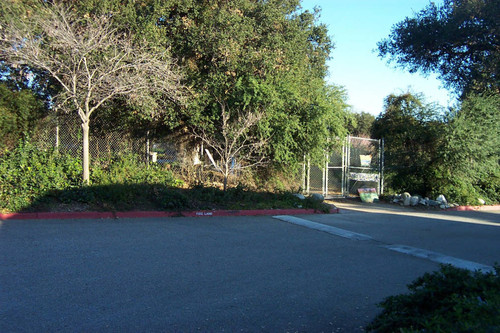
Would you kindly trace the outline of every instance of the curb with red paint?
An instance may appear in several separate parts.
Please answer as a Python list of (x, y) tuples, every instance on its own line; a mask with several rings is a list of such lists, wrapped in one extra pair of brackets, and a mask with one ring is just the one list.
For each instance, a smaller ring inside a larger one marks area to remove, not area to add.
[(500, 205), (488, 205), (484, 206), (460, 206), (447, 208), (446, 211), (500, 211)]
[[(233, 216), (254, 216), (277, 215), (290, 215), (313, 214), (326, 214), (323, 212), (312, 209), (263, 209), (259, 210), (210, 210), (177, 212), (159, 211), (138, 211), (116, 212), (47, 212), (25, 213), (12, 213), (0, 214), (0, 220), (21, 220), (44, 219), (94, 219), (127, 218), (141, 218), (184, 217), (210, 217)], [(333, 214), (341, 212), (335, 207), (330, 209), (329, 213)]]

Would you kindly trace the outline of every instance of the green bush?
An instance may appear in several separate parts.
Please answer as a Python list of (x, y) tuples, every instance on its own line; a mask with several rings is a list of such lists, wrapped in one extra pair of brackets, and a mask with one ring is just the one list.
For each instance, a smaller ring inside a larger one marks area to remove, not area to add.
[(0, 85), (0, 155), (7, 149), (13, 149), (19, 140), (33, 133), (36, 128), (41, 124), (46, 112), (42, 101), (29, 89), (19, 89), (13, 88), (2, 82)]
[(110, 160), (101, 160), (94, 163), (91, 169), (91, 185), (74, 190), (61, 191), (55, 196), (65, 203), (78, 202), (88, 204), (94, 209), (117, 210), (144, 209), (179, 209), (187, 206), (186, 201), (170, 199), (177, 194), (170, 188), (179, 186), (183, 183), (176, 178), (170, 170), (159, 164), (152, 164), (148, 165), (141, 161), (137, 155), (127, 153), (114, 155)]
[(500, 166), (499, 162), (500, 148), (500, 95), (484, 93), (464, 95), (457, 109), (451, 109), (446, 113), (441, 114), (439, 109), (423, 104), (419, 95), (405, 94), (398, 96), (391, 95), (386, 100), (385, 111), (374, 122), (373, 135), (378, 138), (385, 137), (385, 183), (387, 188), (397, 193), (407, 191), (413, 194), (434, 197), (443, 193), (449, 201), (461, 204), (479, 204), (479, 197), (489, 203), (500, 203)]
[(469, 95), (463, 99), (460, 109), (450, 113), (447, 125), (443, 133), (443, 139), (441, 144), (439, 157), (436, 161), (432, 181), (435, 193), (442, 192), (449, 200), (464, 204), (478, 204), (478, 197), (489, 203), (500, 203), (500, 166), (499, 162), (500, 146), (500, 96), (496, 94), (484, 94), (482, 95)]
[(330, 207), (311, 199), (301, 200), (293, 196), (291, 192), (281, 192), (275, 193), (250, 191), (242, 185), (223, 191), (217, 188), (197, 186), (191, 189), (179, 189), (182, 184), (167, 167), (157, 164), (146, 165), (134, 154), (118, 154), (107, 160), (97, 160), (91, 166), (91, 185), (85, 186), (81, 182), (82, 176), (81, 161), (70, 156), (61, 154), (54, 150), (40, 150), (33, 144), (23, 141), (18, 147), (0, 157), (0, 209), (7, 211), (69, 210), (73, 209), (106, 210), (160, 209), (173, 210), (208, 209), (258, 209), (281, 208), (312, 208), (326, 212)]
[(439, 271), (431, 273), (426, 273), (408, 286), (411, 293), (389, 297), (380, 304), (383, 310), (370, 324), (367, 328), (368, 331), (382, 332), (500, 332), (500, 266), (495, 267), (496, 273), (471, 272), (467, 270), (455, 268), (449, 265), (442, 265)]
[(96, 161), (91, 168), (91, 185), (98, 185), (121, 184), (159, 184), (167, 186), (172, 186), (176, 187), (182, 185), (181, 181), (175, 178), (172, 172), (164, 166), (160, 164), (151, 164), (147, 165), (138, 159), (140, 158), (135, 154), (128, 153), (126, 154), (117, 154), (112, 157), (110, 161)]
[(18, 211), (26, 208), (33, 203), (34, 200), (54, 190), (77, 187), (81, 185), (81, 165), (80, 161), (67, 155), (60, 154), (55, 150), (40, 150), (34, 145), (28, 142), (21, 142), (18, 146), (12, 150), (7, 152), (0, 157), (0, 201), (1, 205), (0, 209), (10, 211)]
[(230, 188), (225, 191), (212, 187), (195, 186), (189, 192), (191, 200), (199, 209), (210, 209), (214, 208), (229, 209), (267, 209), (290, 208), (304, 208), (315, 209), (324, 212), (328, 212), (330, 207), (311, 198), (307, 198), (304, 200), (300, 200), (290, 192), (279, 192), (275, 193), (262, 191), (251, 191), (241, 185), (236, 186), (238, 187)]
[(165, 201), (163, 197), (165, 190), (161, 190), (162, 187), (175, 187), (181, 185), (180, 181), (174, 177), (173, 173), (165, 167), (155, 164), (148, 166), (138, 160), (137, 156), (130, 154), (116, 155), (107, 163), (95, 163), (92, 169), (92, 186), (82, 186), (82, 176), (81, 161), (68, 155), (60, 154), (56, 149), (41, 150), (29, 142), (21, 141), (17, 147), (10, 151), (5, 152), (0, 158), (0, 209), (6, 211), (18, 211), (36, 209), (50, 203), (55, 204), (59, 201), (65, 204), (80, 203), (102, 206), (101, 208), (116, 209), (124, 208), (129, 209), (140, 204), (148, 206), (151, 202), (155, 205), (163, 206)]

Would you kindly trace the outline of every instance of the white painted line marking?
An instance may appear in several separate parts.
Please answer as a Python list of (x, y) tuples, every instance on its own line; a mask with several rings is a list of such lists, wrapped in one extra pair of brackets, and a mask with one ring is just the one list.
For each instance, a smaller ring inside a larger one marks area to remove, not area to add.
[(450, 264), (455, 267), (460, 268), (466, 269), (471, 271), (480, 270), (483, 272), (494, 272), (493, 267), (474, 262), (461, 259), (449, 256), (439, 253), (423, 249), (421, 249), (403, 245), (387, 245), (382, 247), (384, 247), (390, 250), (414, 256), (420, 258), (427, 259), (439, 263), (446, 264)]
[[(449, 264), (455, 267), (474, 271), (479, 270), (485, 273), (488, 272), (495, 272), (494, 268), (490, 266), (445, 255), (440, 253), (404, 245), (383, 245), (384, 248), (401, 253), (424, 259), (443, 264)], [(373, 238), (368, 235), (356, 233), (351, 231), (330, 226), (314, 222), (304, 219), (286, 215), (280, 215), (278, 216), (273, 216), (273, 218), (297, 225), (335, 235), (353, 240), (373, 240)]]
[(361, 234), (338, 228), (326, 225), (295, 217), (286, 215), (281, 215), (272, 217), (286, 222), (287, 222), (301, 226), (316, 230), (321, 231), (338, 236), (354, 240), (372, 240), (372, 237), (367, 235)]

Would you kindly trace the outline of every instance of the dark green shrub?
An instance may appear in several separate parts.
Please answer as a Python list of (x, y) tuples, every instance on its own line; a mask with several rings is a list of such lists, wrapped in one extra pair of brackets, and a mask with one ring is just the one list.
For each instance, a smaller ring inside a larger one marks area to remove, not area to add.
[(92, 168), (90, 186), (83, 186), (81, 180), (82, 173), (80, 160), (61, 154), (54, 150), (40, 150), (32, 144), (23, 142), (16, 148), (0, 157), (0, 201), (2, 205), (0, 209), (8, 211), (37, 210), (69, 210), (73, 209), (106, 210), (160, 209), (173, 210), (214, 209), (258, 209), (281, 208), (311, 208), (327, 212), (327, 206), (310, 199), (300, 200), (288, 192), (275, 193), (250, 191), (242, 185), (223, 191), (217, 188), (197, 186), (189, 190), (178, 188), (181, 183), (168, 168), (158, 164), (146, 165), (134, 154), (119, 154), (107, 161), (96, 161)]
[(251, 191), (243, 186), (239, 185), (236, 187), (230, 188), (225, 191), (212, 187), (195, 186), (189, 192), (191, 201), (200, 209), (209, 209), (213, 208), (230, 209), (267, 209), (290, 208), (304, 208), (315, 209), (324, 212), (328, 212), (330, 207), (311, 198), (306, 198), (305, 200), (301, 200), (295, 196), (290, 192), (279, 192), (275, 193), (262, 191)]
[(82, 186), (82, 179), (81, 161), (68, 155), (61, 154), (55, 149), (41, 150), (29, 142), (20, 142), (16, 148), (3, 154), (0, 158), (0, 209), (7, 211), (20, 211), (30, 209), (45, 209), (44, 204), (50, 202), (54, 205), (58, 201), (65, 204), (80, 203), (88, 204), (97, 209), (132, 209), (141, 204), (148, 208), (163, 207), (165, 201), (162, 197), (163, 193), (159, 188), (181, 185), (180, 181), (175, 178), (172, 172), (165, 167), (155, 164), (149, 166), (139, 161), (138, 157), (132, 154), (116, 155), (105, 165), (97, 163), (92, 169), (92, 186)]
[(443, 132), (443, 138), (432, 181), (435, 193), (443, 193), (451, 201), (455, 201), (462, 204), (478, 204), (478, 197), (489, 203), (500, 203), (500, 166), (499, 162), (500, 150), (500, 95), (494, 94), (472, 95), (463, 99), (459, 110), (455, 110), (448, 115), (447, 126)]
[(27, 208), (37, 198), (45, 195), (54, 190), (76, 187), (81, 186), (81, 164), (78, 160), (67, 155), (63, 155), (52, 149), (46, 150), (40, 150), (34, 145), (28, 142), (21, 142), (18, 146), (0, 157), (0, 209), (10, 211), (18, 211)]
[(188, 195), (185, 194), (179, 191), (176, 191), (171, 189), (163, 188), (164, 189), (159, 189), (157, 197), (162, 202), (163, 206), (162, 208), (169, 210), (179, 210), (188, 209), (192, 208)]
[(7, 149), (13, 149), (16, 145), (18, 141), (33, 133), (44, 117), (46, 113), (43, 103), (30, 89), (19, 89), (9, 87), (6, 83), (0, 83), (0, 155)]
[(388, 297), (380, 305), (383, 309), (382, 313), (377, 316), (367, 328), (368, 331), (383, 332), (500, 332), (500, 266), (495, 267), (496, 273), (471, 272), (467, 270), (455, 268), (449, 265), (442, 265), (439, 271), (425, 274), (407, 286), (411, 293)]
[(64, 191), (59, 194), (63, 201), (69, 202), (82, 202), (90, 205), (96, 209), (119, 210), (142, 209), (178, 209), (187, 207), (186, 202), (178, 198), (173, 201), (170, 187), (176, 187), (182, 184), (167, 167), (157, 164), (148, 165), (141, 161), (136, 154), (115, 154), (109, 161), (96, 161), (91, 170), (91, 186), (83, 187), (77, 190)]

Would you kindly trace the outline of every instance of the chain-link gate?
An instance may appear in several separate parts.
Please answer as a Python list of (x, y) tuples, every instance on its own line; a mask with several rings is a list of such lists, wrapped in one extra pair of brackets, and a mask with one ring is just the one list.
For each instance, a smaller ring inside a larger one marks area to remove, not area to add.
[(339, 197), (343, 197), (357, 194), (357, 190), (364, 187), (375, 188), (379, 194), (383, 194), (383, 140), (354, 137), (348, 136), (344, 141), (341, 147), (336, 149), (325, 156), (325, 161), (323, 166), (312, 165), (310, 161), (306, 159), (304, 163), (303, 183), (306, 193), (319, 193), (325, 196), (325, 198)]
[(348, 136), (347, 140), (346, 154), (345, 183), (347, 195), (356, 194), (358, 189), (363, 187), (376, 188), (378, 194), (383, 194), (383, 140), (370, 139), (366, 138), (352, 137)]

